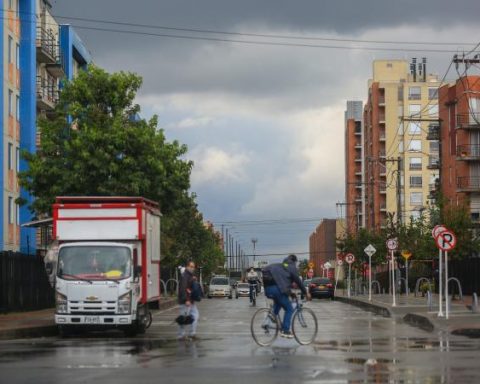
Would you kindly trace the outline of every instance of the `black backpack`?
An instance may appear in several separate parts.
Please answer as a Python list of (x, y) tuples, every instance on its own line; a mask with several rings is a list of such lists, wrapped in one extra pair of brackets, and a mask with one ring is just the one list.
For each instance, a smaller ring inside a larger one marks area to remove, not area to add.
[(194, 280), (192, 283), (191, 292), (191, 299), (196, 302), (200, 302), (203, 296), (203, 291), (198, 281)]

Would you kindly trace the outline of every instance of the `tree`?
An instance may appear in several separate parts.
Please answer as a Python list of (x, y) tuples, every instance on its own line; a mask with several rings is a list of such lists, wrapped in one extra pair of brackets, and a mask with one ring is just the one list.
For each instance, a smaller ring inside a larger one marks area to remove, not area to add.
[[(190, 257), (202, 257), (206, 264), (209, 257), (220, 258), (221, 251), (212, 232), (205, 228), (195, 202), (195, 196), (189, 192), (191, 171), (193, 163), (183, 158), (188, 148), (176, 141), (167, 142), (163, 130), (158, 128), (156, 115), (148, 121), (139, 117), (140, 107), (133, 102), (143, 81), (137, 74), (120, 72), (111, 74), (91, 64), (86, 71), (81, 71), (73, 81), (65, 81), (53, 118), (39, 117), (38, 125), (42, 144), (36, 153), (22, 153), (29, 169), (19, 174), (20, 185), (35, 197), (29, 208), (38, 216), (50, 214), (55, 197), (61, 195), (107, 195), (142, 196), (158, 202), (164, 215), (162, 229), (162, 251), (168, 261), (180, 254)], [(20, 204), (27, 203), (19, 199)]]

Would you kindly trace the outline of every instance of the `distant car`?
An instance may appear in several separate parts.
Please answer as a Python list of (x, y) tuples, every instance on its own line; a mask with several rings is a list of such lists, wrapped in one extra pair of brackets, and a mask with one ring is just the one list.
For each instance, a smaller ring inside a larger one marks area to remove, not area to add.
[(227, 297), (232, 300), (233, 294), (233, 289), (230, 283), (229, 278), (225, 277), (220, 277), (216, 276), (211, 279), (210, 283), (207, 298), (218, 297)]
[(248, 283), (238, 283), (238, 284), (236, 288), (236, 297), (249, 297), (250, 288)]
[(312, 279), (309, 284), (309, 291), (313, 298), (324, 298), (322, 297), (334, 299), (334, 287), (331, 280), (328, 278), (322, 278), (318, 277)]

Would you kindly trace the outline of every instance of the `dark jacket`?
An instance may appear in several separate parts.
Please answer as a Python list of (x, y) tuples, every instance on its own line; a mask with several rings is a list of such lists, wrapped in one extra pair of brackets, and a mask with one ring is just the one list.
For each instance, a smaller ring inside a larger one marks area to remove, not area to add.
[(293, 283), (295, 282), (304, 295), (307, 292), (299, 276), (295, 263), (290, 261), (289, 259), (285, 259), (283, 263), (279, 263), (271, 264), (265, 267), (263, 271), (270, 272), (276, 284), (279, 288), (281, 292), (285, 294), (289, 294)]
[(182, 274), (179, 282), (178, 297), (178, 303), (181, 304), (185, 304), (187, 300), (188, 301), (192, 301), (191, 298), (192, 284), (194, 280), (194, 278), (193, 274), (186, 269), (185, 270), (183, 274)]

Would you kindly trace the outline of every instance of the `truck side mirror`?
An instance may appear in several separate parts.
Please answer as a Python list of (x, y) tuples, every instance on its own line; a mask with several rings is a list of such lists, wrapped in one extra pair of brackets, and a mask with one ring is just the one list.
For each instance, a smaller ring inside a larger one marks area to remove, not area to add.
[(134, 268), (134, 277), (137, 278), (141, 276), (142, 274), (142, 267), (138, 265), (137, 264)]
[(50, 275), (53, 273), (53, 263), (49, 262), (48, 261), (45, 265), (45, 269), (47, 274)]

